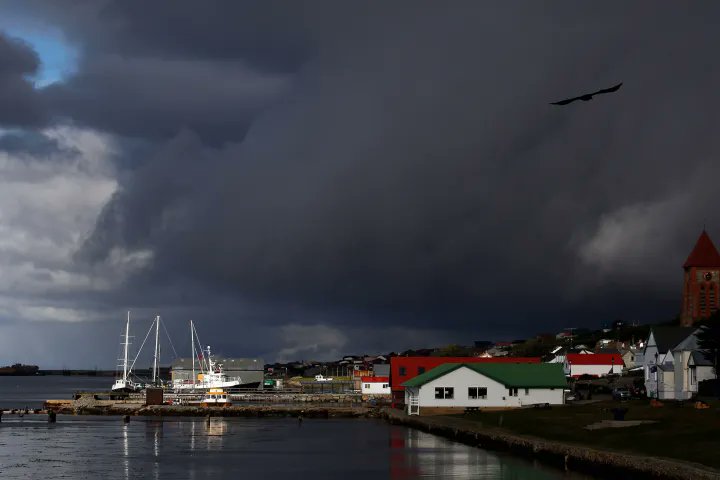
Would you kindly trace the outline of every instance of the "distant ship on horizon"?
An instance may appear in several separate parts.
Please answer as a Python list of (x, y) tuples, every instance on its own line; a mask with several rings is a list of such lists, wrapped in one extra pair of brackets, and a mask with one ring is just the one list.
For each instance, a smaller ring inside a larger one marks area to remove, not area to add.
[(38, 374), (39, 367), (35, 365), (26, 365), (18, 363), (8, 366), (0, 367), (0, 376), (29, 376)]

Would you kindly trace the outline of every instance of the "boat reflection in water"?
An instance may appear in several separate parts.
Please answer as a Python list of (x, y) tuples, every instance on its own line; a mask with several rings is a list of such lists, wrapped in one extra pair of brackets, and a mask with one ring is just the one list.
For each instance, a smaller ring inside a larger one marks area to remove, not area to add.
[(359, 480), (392, 478), (396, 480), (461, 478), (500, 479), (553, 479), (574, 480), (591, 478), (538, 465), (508, 455), (488, 452), (418, 431), (373, 420), (307, 418), (301, 424), (294, 418), (168, 418), (160, 419), (133, 417), (127, 424), (116, 417), (62, 416), (56, 424), (25, 419), (4, 419), (0, 427), (0, 479), (5, 480), (79, 478), (123, 479), (192, 480), (221, 477), (272, 480), (287, 480), (291, 478)]
[(222, 447), (224, 435), (228, 432), (228, 422), (223, 418), (213, 417), (207, 419), (206, 424), (207, 446), (208, 449), (218, 448)]
[(480, 448), (471, 447), (420, 431), (396, 426), (392, 426), (389, 433), (390, 461), (390, 478), (394, 480), (425, 478), (464, 478), (487, 479), (549, 479), (560, 478), (578, 480), (592, 478), (580, 474), (565, 472), (530, 461), (498, 453), (489, 452)]

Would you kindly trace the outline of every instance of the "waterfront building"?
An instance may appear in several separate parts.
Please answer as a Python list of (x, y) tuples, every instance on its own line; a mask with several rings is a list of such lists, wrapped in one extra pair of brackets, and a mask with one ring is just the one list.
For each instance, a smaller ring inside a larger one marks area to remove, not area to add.
[(439, 357), (417, 356), (395, 356), (390, 359), (390, 379), (392, 395), (392, 402), (396, 405), (402, 405), (405, 401), (405, 389), (403, 383), (434, 368), (447, 363), (541, 363), (540, 357)]
[(459, 413), (469, 409), (498, 408), (515, 408), (532, 405), (560, 405), (564, 403), (564, 391), (567, 383), (561, 364), (503, 363), (444, 363), (404, 383), (406, 412), (411, 415), (430, 415)]
[(385, 395), (389, 396), (391, 393), (389, 377), (375, 376), (363, 376), (361, 379), (361, 394), (366, 395)]
[(694, 247), (683, 265), (684, 277), (682, 296), (682, 309), (680, 317), (682, 326), (689, 327), (693, 326), (696, 321), (707, 318), (718, 309), (718, 305), (720, 301), (720, 255), (706, 231), (703, 230)]

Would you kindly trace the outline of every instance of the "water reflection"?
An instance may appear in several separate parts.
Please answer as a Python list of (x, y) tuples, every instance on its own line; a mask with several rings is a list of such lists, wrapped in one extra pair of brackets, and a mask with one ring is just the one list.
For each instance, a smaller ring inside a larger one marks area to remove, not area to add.
[(206, 422), (207, 446), (208, 450), (215, 448), (220, 449), (223, 444), (223, 436), (228, 432), (228, 424), (224, 418), (208, 418)]
[(122, 460), (123, 466), (124, 476), (126, 480), (129, 480), (130, 476), (129, 453), (129, 444), (128, 433), (129, 425), (126, 423), (122, 425), (122, 444), (123, 456), (122, 454), (123, 462)]
[(574, 479), (587, 478), (542, 467), (535, 467), (529, 462), (459, 444), (421, 432), (373, 421), (334, 419), (306, 419), (300, 429), (296, 419), (244, 419), (226, 418), (157, 420), (136, 418), (124, 425), (118, 419), (60, 416), (57, 424), (49, 425), (45, 422), (14, 419), (0, 423), (0, 479), (7, 480), (38, 478), (45, 480), (76, 478), (81, 471), (85, 477), (107, 480), (146, 478), (164, 479), (259, 478), (266, 480), (298, 478), (358, 480), (391, 478), (396, 480), (415, 479), (473, 478), (514, 479)]
[(147, 441), (152, 447), (153, 463), (152, 467), (153, 474), (153, 478), (158, 479), (160, 478), (160, 452), (161, 440), (163, 436), (164, 424), (163, 419), (157, 420), (149, 420), (145, 422), (145, 434)]
[(579, 479), (590, 478), (578, 474), (561, 472), (555, 469), (538, 464), (449, 441), (443, 438), (419, 431), (393, 426), (389, 432), (390, 462), (390, 479), (397, 480), (424, 478), (467, 478), (490, 479), (548, 479), (562, 477), (569, 479)]

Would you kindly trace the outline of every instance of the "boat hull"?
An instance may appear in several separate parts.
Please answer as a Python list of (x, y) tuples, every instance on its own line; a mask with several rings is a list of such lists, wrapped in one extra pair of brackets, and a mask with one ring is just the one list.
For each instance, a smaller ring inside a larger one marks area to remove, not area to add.
[(39, 367), (34, 365), (29, 365), (15, 364), (11, 366), (0, 367), (0, 376), (30, 376), (35, 375), (39, 372)]

